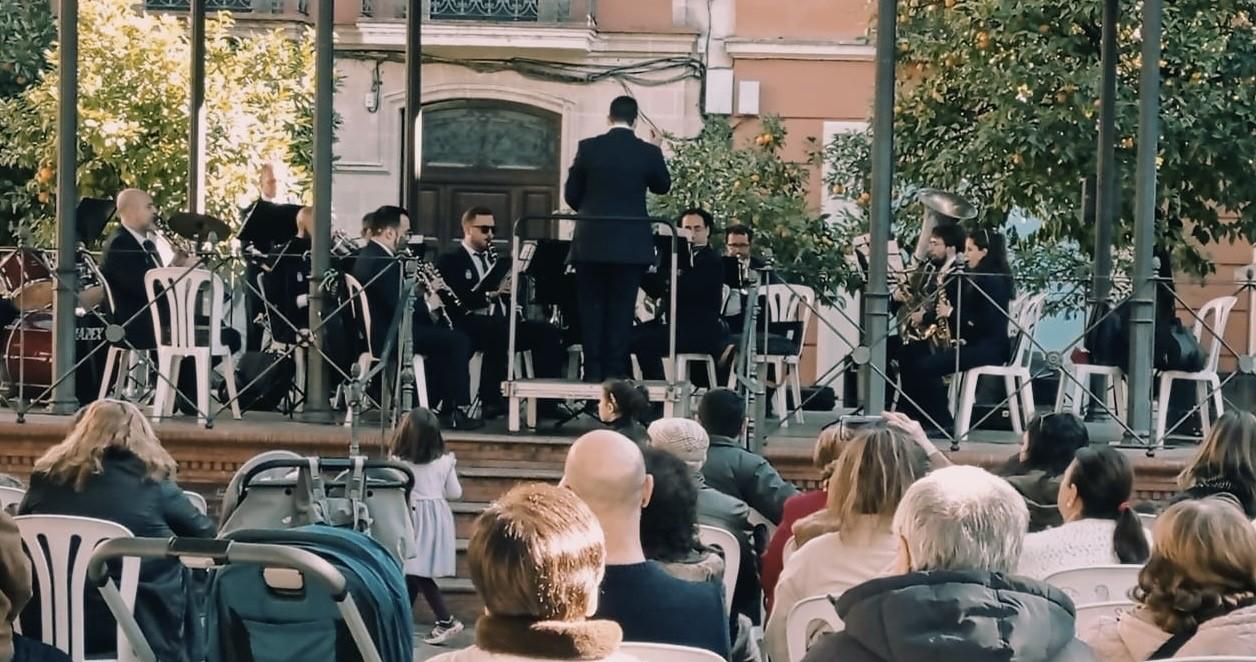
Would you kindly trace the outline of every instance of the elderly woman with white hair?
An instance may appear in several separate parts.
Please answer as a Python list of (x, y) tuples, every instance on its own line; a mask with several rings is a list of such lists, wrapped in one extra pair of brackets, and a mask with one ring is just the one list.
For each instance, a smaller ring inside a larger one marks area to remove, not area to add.
[(803, 662), (901, 662), (921, 660), (936, 662), (1069, 662), (1095, 659), (1086, 646), (1074, 638), (1074, 605), (1061, 590), (1041, 582), (1009, 576), (1018, 563), (1030, 515), (1022, 497), (1003, 480), (977, 467), (957, 466), (940, 469), (915, 482), (903, 496), (891, 526), (900, 546), (894, 575), (871, 580), (846, 591), (835, 603), (846, 629), (823, 637), (807, 654)]
[(761, 591), (753, 533), (754, 528), (749, 519), (751, 511), (747, 503), (707, 486), (701, 470), (706, 460), (709, 443), (708, 432), (695, 420), (679, 418), (665, 418), (654, 421), (648, 428), (650, 446), (669, 452), (683, 460), (692, 471), (698, 488), (697, 510), (699, 523), (730, 531), (740, 543), (742, 561), (732, 602), (734, 611), (747, 615), (757, 625), (761, 616)]

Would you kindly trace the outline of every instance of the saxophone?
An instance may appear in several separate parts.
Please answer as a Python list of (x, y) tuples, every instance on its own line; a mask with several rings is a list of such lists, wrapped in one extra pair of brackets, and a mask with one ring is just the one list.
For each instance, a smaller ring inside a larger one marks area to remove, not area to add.
[[(956, 345), (948, 318), (935, 316), (934, 322), (923, 330), (921, 339), (928, 341), (935, 352), (953, 348)], [(946, 281), (948, 275), (954, 277), (955, 269), (939, 271), (936, 294), (934, 302), (935, 309), (940, 306), (945, 306), (954, 310), (946, 291)]]

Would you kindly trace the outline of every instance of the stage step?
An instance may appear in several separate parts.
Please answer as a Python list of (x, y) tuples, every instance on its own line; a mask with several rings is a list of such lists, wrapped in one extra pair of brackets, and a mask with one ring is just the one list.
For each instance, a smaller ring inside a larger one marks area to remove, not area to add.
[(455, 453), (461, 464), (473, 464), (477, 466), (491, 466), (497, 463), (512, 463), (504, 466), (517, 466), (521, 463), (547, 463), (561, 466), (573, 439), (551, 436), (542, 436), (518, 435), (505, 439), (500, 435), (471, 433), (445, 432), (447, 449)]
[(495, 500), (517, 484), (535, 482), (558, 483), (562, 476), (562, 469), (509, 468), (501, 467), (471, 467), (465, 468), (459, 467), (458, 474), (463, 490), (463, 500), (479, 502), (489, 502)]
[(456, 534), (458, 538), (469, 538), (476, 520), (480, 514), (489, 504), (488, 502), (466, 501), (451, 501), (450, 505), (454, 516)]

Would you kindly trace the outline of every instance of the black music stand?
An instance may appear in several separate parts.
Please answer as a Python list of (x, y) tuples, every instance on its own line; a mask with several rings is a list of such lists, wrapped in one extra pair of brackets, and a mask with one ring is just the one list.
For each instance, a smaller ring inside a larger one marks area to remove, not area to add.
[(296, 236), (296, 218), (302, 206), (297, 204), (278, 204), (259, 199), (247, 215), (237, 235), (241, 243), (245, 245), (252, 244), (260, 250), (269, 251), (272, 246), (278, 245), (290, 240)]

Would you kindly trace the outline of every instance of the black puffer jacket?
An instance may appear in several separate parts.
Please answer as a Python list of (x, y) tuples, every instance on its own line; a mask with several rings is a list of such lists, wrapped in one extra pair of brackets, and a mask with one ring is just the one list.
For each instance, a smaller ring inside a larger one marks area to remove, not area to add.
[(931, 571), (875, 579), (848, 590), (837, 602), (837, 611), (846, 626), (843, 632), (827, 635), (809, 650), (803, 662), (1091, 662), (1094, 658), (1088, 648), (1074, 637), (1074, 605), (1061, 590), (1036, 581), (980, 571)]

